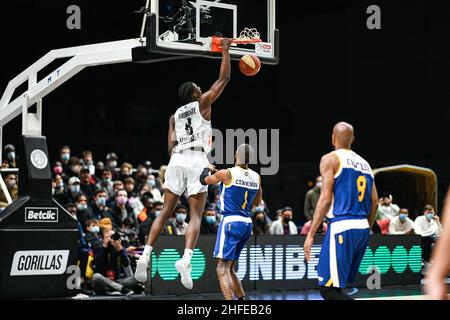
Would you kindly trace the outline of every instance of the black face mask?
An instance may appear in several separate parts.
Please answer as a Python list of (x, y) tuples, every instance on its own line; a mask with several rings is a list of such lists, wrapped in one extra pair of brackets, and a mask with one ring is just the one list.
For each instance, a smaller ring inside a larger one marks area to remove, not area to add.
[(283, 217), (283, 219), (284, 223), (288, 224), (292, 219), (288, 217)]
[(264, 219), (257, 219), (255, 220), (256, 224), (261, 225), (262, 225), (266, 222), (265, 221)]

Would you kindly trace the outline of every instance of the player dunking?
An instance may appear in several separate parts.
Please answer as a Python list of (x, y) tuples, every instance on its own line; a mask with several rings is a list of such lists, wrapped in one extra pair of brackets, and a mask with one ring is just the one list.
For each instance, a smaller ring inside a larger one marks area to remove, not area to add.
[(210, 165), (206, 155), (211, 149), (212, 138), (211, 115), (211, 105), (221, 94), (229, 80), (231, 71), (229, 50), (231, 39), (222, 39), (222, 59), (219, 78), (211, 87), (209, 91), (202, 93), (200, 87), (190, 81), (180, 86), (179, 94), (186, 104), (179, 108), (171, 117), (169, 121), (168, 142), (169, 154), (171, 158), (165, 174), (165, 186), (164, 205), (161, 213), (153, 222), (143, 254), (138, 261), (135, 276), (136, 280), (144, 283), (147, 279), (147, 270), (155, 242), (161, 233), (165, 224), (172, 214), (180, 196), (187, 190), (190, 220), (185, 236), (185, 250), (182, 259), (178, 260), (175, 265), (181, 276), (181, 282), (188, 289), (192, 289), (193, 285), (191, 274), (191, 258), (199, 236), (202, 213), (206, 204), (207, 187), (200, 183), (199, 179), (204, 167)]
[(205, 185), (221, 183), (220, 195), (218, 207), (223, 216), (219, 226), (216, 241), (214, 252), (214, 258), (218, 258), (217, 269), (217, 273), (221, 290), (226, 300), (232, 300), (235, 296), (239, 300), (245, 300), (245, 294), (241, 282), (234, 269), (235, 265), (239, 258), (241, 252), (252, 232), (252, 220), (250, 216), (252, 208), (260, 204), (262, 199), (262, 195), (261, 180), (259, 175), (248, 167), (249, 161), (252, 159), (254, 152), (251, 146), (247, 144), (243, 144), (238, 147), (235, 156), (235, 166), (229, 169), (217, 171), (214, 175), (208, 176), (210, 168), (205, 168), (200, 178), (201, 183)]
[(323, 221), (325, 214), (329, 213), (332, 217), (325, 237), (323, 241), (318, 267), (318, 278), (322, 297), (327, 300), (348, 300), (352, 298), (340, 290), (348, 283), (353, 283), (355, 277), (366, 250), (369, 236), (369, 231), (375, 219), (378, 202), (378, 198), (372, 170), (367, 161), (351, 150), (351, 146), (354, 141), (354, 131), (351, 125), (342, 121), (334, 126), (332, 137), (332, 144), (336, 150), (323, 156), (320, 163), (320, 172), (323, 179), (321, 194), (314, 214), (312, 224), (304, 244), (305, 259), (309, 261), (315, 233)]

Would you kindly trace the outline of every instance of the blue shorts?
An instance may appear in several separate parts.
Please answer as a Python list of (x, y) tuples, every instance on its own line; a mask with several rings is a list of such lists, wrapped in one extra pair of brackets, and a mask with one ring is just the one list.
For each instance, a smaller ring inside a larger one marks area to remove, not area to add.
[(365, 254), (368, 242), (370, 229), (367, 219), (356, 218), (350, 218), (346, 217), (333, 218), (330, 223), (325, 237), (323, 241), (317, 269), (319, 282), (319, 286), (345, 288), (347, 283), (353, 283), (361, 262)]
[(252, 232), (252, 218), (235, 215), (227, 215), (222, 218), (218, 230), (214, 252), (214, 258), (226, 260), (237, 261), (243, 248), (250, 237)]

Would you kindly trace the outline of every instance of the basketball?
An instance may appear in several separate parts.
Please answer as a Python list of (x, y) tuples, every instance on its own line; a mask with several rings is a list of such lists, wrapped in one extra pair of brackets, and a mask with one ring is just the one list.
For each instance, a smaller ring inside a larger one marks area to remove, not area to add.
[(261, 66), (261, 63), (259, 59), (256, 55), (252, 55), (248, 54), (242, 57), (239, 62), (239, 66), (240, 70), (244, 75), (249, 76), (253, 76), (257, 74), (260, 70)]

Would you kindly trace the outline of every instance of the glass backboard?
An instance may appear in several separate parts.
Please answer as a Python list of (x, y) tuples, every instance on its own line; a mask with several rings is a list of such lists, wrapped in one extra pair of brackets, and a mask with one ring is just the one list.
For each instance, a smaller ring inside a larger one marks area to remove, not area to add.
[(244, 54), (252, 53), (258, 56), (263, 64), (278, 64), (278, 32), (275, 25), (275, 0), (198, 0), (194, 1), (184, 0), (151, 0), (150, 13), (147, 30), (147, 47), (150, 51), (162, 54), (191, 55), (213, 57), (220, 57), (220, 52), (213, 52), (212, 37), (219, 37), (238, 38), (244, 30), (251, 31), (252, 36), (259, 38), (251, 43), (233, 43), (230, 52), (232, 59), (240, 59)]

